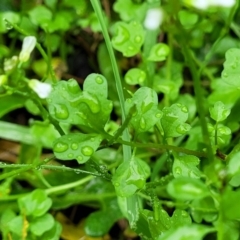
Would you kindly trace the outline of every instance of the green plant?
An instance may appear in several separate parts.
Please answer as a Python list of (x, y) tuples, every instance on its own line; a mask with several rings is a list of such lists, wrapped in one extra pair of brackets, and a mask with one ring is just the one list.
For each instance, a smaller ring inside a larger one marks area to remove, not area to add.
[[(239, 5), (237, 1), (225, 6), (210, 0), (199, 5), (193, 1), (125, 0), (103, 3), (104, 11), (98, 0), (84, 1), (55, 1), (45, 0), (43, 5), (22, 3), (22, 14), (12, 11), (1, 11), (6, 25), (0, 25), (0, 29), (13, 43), (12, 49), (7, 47), (3, 39), (0, 45), (0, 53), (3, 60), (0, 78), (0, 137), (21, 143), (21, 150), (17, 162), (13, 164), (2, 163), (0, 206), (2, 239), (59, 239), (61, 227), (54, 215), (57, 211), (79, 204), (98, 208), (86, 218), (84, 230), (86, 236), (100, 237), (105, 235), (118, 220), (126, 218), (131, 229), (143, 239), (161, 240), (166, 239), (239, 239), (239, 224), (240, 212), (238, 206), (240, 178), (239, 165), (239, 78), (240, 74), (239, 41), (240, 33), (237, 25)], [(79, 27), (104, 37), (104, 41), (98, 44), (96, 73), (89, 74), (81, 84), (75, 79), (62, 80), (53, 67), (55, 55), (63, 62), (72, 50), (62, 39), (67, 32), (73, 34)], [(9, 121), (10, 112), (23, 107), (34, 118), (27, 127)], [(41, 156), (46, 148), (54, 154), (42, 160)], [(14, 43), (18, 39), (24, 40), (20, 53)], [(30, 56), (35, 46), (41, 54), (36, 57)], [(27, 187), (22, 187), (21, 181), (28, 182)]]

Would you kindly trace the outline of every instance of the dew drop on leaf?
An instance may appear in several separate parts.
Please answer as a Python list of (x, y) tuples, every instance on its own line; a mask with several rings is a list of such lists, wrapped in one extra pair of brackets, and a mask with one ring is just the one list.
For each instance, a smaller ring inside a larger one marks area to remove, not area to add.
[(122, 26), (118, 26), (117, 29), (117, 34), (116, 34), (117, 36), (113, 38), (113, 40), (116, 45), (120, 45), (127, 41), (129, 38), (129, 33), (127, 29)]
[(55, 144), (53, 148), (54, 151), (58, 153), (60, 153), (64, 152), (68, 149), (68, 145), (65, 143), (59, 142)]
[(142, 41), (142, 37), (140, 36), (136, 36), (134, 39), (134, 40), (136, 43), (140, 43)]
[(73, 154), (71, 153), (69, 153), (68, 156), (69, 158), (73, 158)]
[(86, 146), (87, 147), (83, 147), (81, 150), (82, 154), (86, 156), (91, 156), (93, 154), (93, 150), (94, 151), (92, 147)]
[(115, 182), (114, 185), (115, 187), (119, 187), (121, 185), (117, 182)]
[(174, 170), (175, 174), (180, 175), (182, 173), (182, 169), (179, 167), (175, 167)]
[(95, 83), (102, 84), (103, 83), (103, 79), (102, 78), (98, 76), (99, 77), (96, 77), (95, 81), (97, 82)]
[(79, 155), (76, 159), (78, 159), (76, 160), (81, 162), (83, 159), (83, 157)]
[(70, 92), (75, 94), (80, 92), (80, 89), (78, 84), (76, 80), (72, 79), (68, 81), (68, 89)]
[(93, 138), (89, 139), (93, 142), (95, 141), (95, 138)]
[(162, 117), (162, 113), (157, 113), (155, 116), (155, 117), (160, 118)]
[(181, 109), (182, 112), (187, 113), (188, 113), (188, 110), (186, 106), (183, 106)]
[(189, 130), (183, 125), (179, 125), (176, 129), (176, 131), (180, 134), (184, 134)]
[(225, 78), (229, 77), (227, 76), (229, 75), (225, 72), (223, 72), (222, 76)]
[(73, 150), (77, 150), (79, 145), (77, 143), (73, 143), (72, 142), (71, 147)]
[(69, 117), (69, 113), (67, 107), (64, 105), (62, 104), (58, 104), (54, 106), (55, 108), (55, 117), (59, 119), (67, 119)]

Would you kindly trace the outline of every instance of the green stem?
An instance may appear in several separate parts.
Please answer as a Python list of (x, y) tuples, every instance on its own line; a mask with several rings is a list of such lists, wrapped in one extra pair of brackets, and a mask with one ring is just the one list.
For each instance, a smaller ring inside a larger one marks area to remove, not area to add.
[[(111, 61), (112, 66), (116, 84), (116, 88), (118, 93), (120, 104), (122, 115), (122, 122), (124, 122), (126, 118), (125, 104), (125, 100), (120, 76), (117, 64), (113, 49), (111, 43), (111, 42), (106, 25), (103, 16), (102, 10), (100, 5), (99, 0), (90, 0), (94, 10), (96, 14), (101, 25), (102, 31)], [(123, 151), (124, 161), (129, 161), (131, 158), (131, 148), (128, 146), (123, 146)], [(129, 141), (130, 139), (130, 135), (128, 129), (126, 128), (123, 132), (123, 138), (124, 140)]]
[(189, 49), (183, 41), (182, 44), (183, 50), (185, 57), (185, 59), (190, 69), (192, 76), (193, 80), (194, 90), (196, 97), (196, 103), (198, 111), (201, 126), (203, 135), (203, 139), (206, 145), (209, 160), (213, 160), (214, 158), (213, 152), (210, 139), (206, 121), (205, 116), (205, 111), (204, 104), (205, 100), (203, 95), (202, 90), (200, 79), (198, 74), (197, 73), (197, 69), (195, 65), (191, 54)]
[(230, 28), (231, 24), (233, 20), (233, 18), (237, 10), (239, 5), (239, 1), (236, 1), (236, 3), (232, 8), (229, 15), (225, 25), (222, 29), (219, 36), (213, 44), (209, 52), (207, 53), (205, 58), (199, 70), (198, 75), (200, 76), (203, 70), (204, 70), (212, 56), (215, 52), (218, 45), (223, 38), (228, 32)]
[[(51, 63), (51, 61), (48, 57), (48, 56), (45, 52), (41, 45), (37, 42), (36, 44), (36, 48), (38, 49), (46, 63), (47, 63), (49, 70), (49, 72), (53, 81), (53, 82), (57, 82), (54, 71), (53, 70)], [(10, 25), (17, 31), (22, 34), (26, 36), (30, 36), (31, 35), (17, 25), (13, 23), (12, 23), (5, 19), (6, 23)]]
[(150, 148), (164, 150), (172, 150), (172, 151), (184, 153), (190, 155), (194, 155), (198, 157), (207, 157), (207, 154), (204, 152), (196, 151), (175, 146), (171, 145), (163, 144), (147, 143), (149, 144), (143, 143), (130, 142), (118, 139), (117, 142), (122, 144), (130, 146), (134, 148), (134, 147), (139, 148)]
[(54, 157), (50, 158), (48, 158), (43, 161), (39, 162), (34, 162), (36, 163), (31, 164), (19, 169), (5, 173), (1, 174), (0, 179), (1, 180), (18, 175), (19, 175), (19, 174), (32, 169), (36, 169), (40, 167), (41, 165), (45, 164), (54, 159), (56, 158)]
[(68, 190), (72, 188), (75, 188), (80, 186), (86, 183), (87, 182), (88, 182), (94, 178), (94, 176), (88, 176), (75, 182), (70, 183), (54, 187), (50, 188), (45, 190), (46, 194), (50, 195), (51, 194), (61, 193), (62, 192)]

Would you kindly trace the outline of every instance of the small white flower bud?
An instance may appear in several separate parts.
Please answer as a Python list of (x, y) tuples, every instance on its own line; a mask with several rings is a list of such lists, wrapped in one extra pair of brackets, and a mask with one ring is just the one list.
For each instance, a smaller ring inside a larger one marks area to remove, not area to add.
[(33, 50), (36, 44), (36, 38), (33, 36), (28, 36), (24, 38), (21, 53), (20, 51), (19, 59), (21, 62), (25, 62), (28, 61), (29, 58), (31, 53)]
[(163, 13), (161, 9), (159, 8), (152, 8), (147, 11), (146, 16), (144, 22), (144, 27), (149, 30), (154, 30), (158, 29), (161, 24), (163, 20)]
[(52, 88), (51, 84), (47, 83), (43, 83), (35, 79), (31, 79), (33, 80), (30, 80), (28, 84), (31, 89), (35, 92), (36, 92), (39, 97), (43, 99), (48, 97), (52, 90)]

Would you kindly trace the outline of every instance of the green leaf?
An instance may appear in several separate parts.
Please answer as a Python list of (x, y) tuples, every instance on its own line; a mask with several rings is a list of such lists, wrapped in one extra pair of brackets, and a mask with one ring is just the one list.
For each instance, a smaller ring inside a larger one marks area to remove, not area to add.
[(11, 232), (14, 233), (19, 236), (22, 236), (23, 232), (24, 221), (23, 216), (16, 216), (16, 217), (9, 221), (8, 223), (8, 227)]
[[(50, 148), (51, 150), (53, 141), (60, 137), (60, 136), (59, 132), (55, 129), (53, 125), (46, 122), (34, 121), (33, 125), (31, 127), (31, 132), (32, 134), (40, 144), (46, 148)], [(44, 134), (41, 133), (45, 132), (44, 133)]]
[(169, 107), (167, 107), (163, 108), (162, 113), (163, 111), (163, 115), (160, 121), (164, 132), (164, 137), (166, 138), (173, 137), (177, 137), (185, 134), (190, 130), (191, 126), (185, 122), (188, 118), (188, 109), (183, 105), (179, 103), (175, 104), (174, 104)]
[(52, 19), (52, 12), (46, 7), (42, 5), (37, 5), (39, 6), (36, 6), (30, 11), (28, 13), (32, 22), (37, 25), (41, 26), (42, 27), (46, 26)]
[(228, 163), (228, 174), (233, 175), (238, 174), (236, 173), (240, 173), (240, 160), (239, 162), (240, 156), (240, 152), (238, 152), (233, 155), (231, 157)]
[(201, 181), (200, 180), (187, 177), (180, 177), (175, 179), (174, 179), (168, 184), (167, 188), (167, 192), (173, 197), (180, 200), (190, 200), (199, 199), (209, 195), (209, 191), (206, 185)]
[[(157, 211), (158, 216), (158, 220), (156, 221), (154, 217), (154, 213), (151, 211), (145, 209), (140, 212), (140, 217), (141, 221), (146, 220), (145, 224), (148, 225), (150, 233), (151, 233), (152, 239), (156, 239), (157, 237), (170, 229), (174, 229), (179, 225), (183, 225), (190, 224), (191, 222), (191, 218), (187, 212), (183, 210), (177, 209), (176, 209), (173, 214), (170, 218), (168, 214), (163, 208), (159, 208), (158, 213)], [(141, 232), (141, 228), (136, 230)], [(146, 229), (145, 232), (147, 233)]]
[(196, 156), (190, 155), (187, 155), (183, 156), (176, 156), (174, 159), (173, 168), (172, 166), (173, 172), (174, 178), (183, 177), (200, 178), (202, 174), (197, 166), (199, 165), (200, 161)]
[(147, 87), (142, 87), (136, 91), (131, 99), (127, 99), (125, 103), (126, 110), (127, 114), (128, 114), (131, 108), (135, 105), (136, 107), (136, 111), (134, 112), (130, 122), (131, 124), (134, 128), (137, 133), (144, 132), (148, 131), (151, 128), (155, 125), (158, 120), (162, 117), (162, 113), (158, 108), (158, 100), (156, 92), (151, 89)]
[(102, 139), (101, 135), (93, 134), (71, 133), (61, 137), (54, 141), (53, 146), (53, 150), (56, 157), (61, 160), (70, 160), (75, 159), (80, 163), (85, 163), (97, 149), (99, 146)]
[(51, 229), (54, 225), (54, 219), (52, 215), (50, 214), (46, 214), (39, 217), (35, 218), (32, 220), (31, 220), (29, 228), (32, 233), (37, 236), (40, 236), (45, 232)]
[(90, 127), (96, 131), (99, 129), (103, 129), (107, 121), (112, 110), (112, 102), (106, 99), (107, 93), (107, 84), (106, 80), (102, 75), (98, 74), (90, 74), (86, 79), (84, 83), (84, 91), (81, 91), (77, 82), (73, 79), (66, 81), (59, 81), (55, 86), (48, 99), (49, 111), (52, 117), (61, 122), (79, 125), (84, 125)]
[(210, 133), (210, 138), (212, 142), (213, 146), (214, 145), (216, 144), (215, 139), (216, 141), (216, 130), (217, 132), (217, 146), (221, 147), (225, 146), (229, 143), (231, 136), (231, 132), (230, 128), (227, 127), (222, 124), (218, 124), (217, 127), (217, 129), (212, 125), (209, 123), (207, 125), (209, 133)]
[(144, 2), (141, 4), (134, 3), (132, 0), (116, 0), (113, 6), (114, 11), (118, 13), (119, 13), (120, 17), (122, 20), (127, 22), (132, 20), (136, 20), (141, 21), (144, 19), (147, 9), (147, 4), (148, 3)]
[(112, 181), (115, 187), (117, 195), (121, 197), (128, 197), (134, 194), (138, 189), (142, 189), (145, 185), (146, 180), (150, 175), (150, 168), (147, 163), (140, 159), (135, 157), (136, 158), (133, 158), (129, 161), (125, 161), (119, 165), (112, 179)]
[(41, 239), (55, 240), (59, 240), (60, 238), (61, 233), (62, 231), (62, 227), (60, 223), (56, 222), (54, 222), (54, 226), (49, 230), (43, 233), (43, 236), (42, 234)]
[(139, 221), (139, 214), (140, 210), (142, 207), (142, 200), (137, 194), (127, 197), (122, 197), (118, 196), (118, 204), (121, 210), (121, 211), (125, 217), (126, 218), (128, 219), (131, 229), (136, 229), (137, 224), (136, 226), (138, 219)]
[(209, 196), (201, 199), (195, 199), (191, 204), (191, 213), (193, 220), (197, 223), (201, 223), (203, 220), (207, 222), (211, 222), (215, 221), (218, 217), (218, 211), (216, 208), (214, 201), (212, 197)]
[(239, 60), (240, 49), (234, 48), (230, 49), (226, 52), (226, 60), (224, 63), (224, 69), (222, 73), (222, 80), (228, 84), (233, 86), (237, 88), (238, 89), (240, 89), (240, 58)]
[(203, 225), (191, 224), (193, 225), (179, 226), (170, 230), (166, 232), (162, 235), (155, 239), (158, 240), (176, 240), (174, 239), (181, 240), (193, 240), (191, 239), (198, 240), (202, 240), (205, 235), (211, 232), (215, 232), (214, 228), (211, 228)]
[(11, 23), (17, 24), (20, 20), (20, 17), (18, 13), (11, 11), (6, 11), (6, 8), (5, 11), (1, 11), (0, 14), (0, 33), (4, 33), (8, 31), (8, 30), (12, 28), (12, 26), (8, 26), (10, 25), (6, 23), (5, 19), (9, 21)]
[(129, 70), (128, 71), (124, 77), (124, 79), (126, 82), (126, 83), (130, 85), (143, 84), (143, 83), (146, 79), (146, 75), (145, 71), (142, 70), (138, 68), (132, 68)]
[(227, 109), (225, 105), (220, 101), (219, 101), (215, 103), (214, 106), (209, 108), (210, 113), (212, 120), (213, 118), (216, 122), (220, 122), (223, 121), (227, 118), (230, 113), (230, 109)]
[(26, 100), (26, 98), (22, 96), (12, 94), (14, 95), (10, 95), (0, 96), (0, 103), (1, 101), (0, 108), (0, 118), (4, 116), (5, 114), (18, 108), (19, 108), (23, 107)]
[(165, 58), (169, 55), (170, 49), (167, 44), (161, 43), (157, 43), (159, 44), (156, 44), (151, 48), (150, 53), (147, 59), (147, 60), (156, 62), (159, 61), (163, 61), (167, 59)]
[(137, 21), (133, 21), (129, 23), (128, 24), (124, 22), (117, 22), (114, 26), (115, 32), (114, 30), (114, 35), (112, 39), (112, 44), (115, 49), (121, 52), (122, 52), (123, 56), (128, 57), (134, 56), (135, 55), (139, 52), (142, 45), (144, 41), (145, 34), (141, 24)]
[(240, 190), (235, 191), (228, 189), (224, 192), (224, 193), (222, 197), (221, 204), (221, 208), (223, 212), (225, 217), (229, 219), (235, 220), (240, 218), (240, 210), (238, 206), (239, 206), (240, 192)]
[(31, 133), (30, 128), (16, 124), (10, 123), (8, 122), (0, 121), (0, 137), (4, 139), (15, 141), (17, 141), (28, 144), (32, 144), (36, 143), (36, 139), (34, 137)]
[(116, 221), (123, 217), (123, 216), (118, 206), (116, 199), (113, 199), (104, 203), (106, 206), (104, 210), (95, 211), (88, 216), (85, 223), (85, 228), (84, 226), (85, 231), (88, 236), (97, 237), (103, 236), (104, 235), (109, 232), (110, 229)]
[[(16, 213), (11, 209), (7, 209), (5, 210), (1, 213), (0, 224), (0, 228), (3, 235), (3, 236), (7, 236), (7, 235), (9, 231), (9, 224), (15, 217), (16, 219)], [(7, 237), (6, 238), (7, 240)]]
[(48, 197), (44, 190), (38, 189), (37, 189), (23, 197), (19, 198), (18, 201), (19, 206), (21, 213), (25, 215), (30, 216), (38, 217), (43, 215), (48, 211), (52, 204), (52, 200)]

